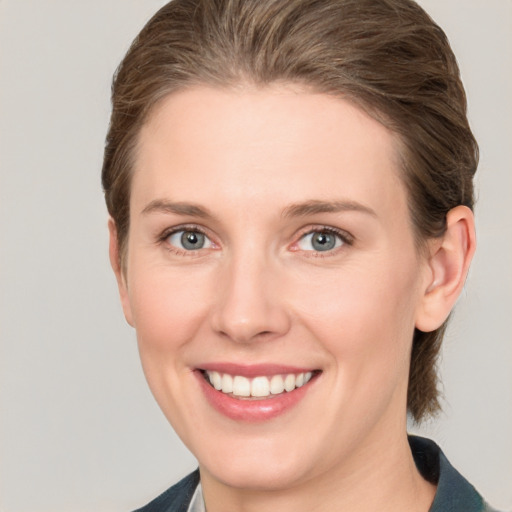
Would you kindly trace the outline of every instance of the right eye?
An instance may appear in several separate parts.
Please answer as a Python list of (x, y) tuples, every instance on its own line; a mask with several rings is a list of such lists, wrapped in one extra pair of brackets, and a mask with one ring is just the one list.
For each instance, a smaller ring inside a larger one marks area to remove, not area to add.
[(180, 250), (189, 251), (211, 248), (213, 244), (209, 238), (205, 234), (200, 231), (192, 229), (181, 229), (168, 235), (166, 239), (170, 245)]

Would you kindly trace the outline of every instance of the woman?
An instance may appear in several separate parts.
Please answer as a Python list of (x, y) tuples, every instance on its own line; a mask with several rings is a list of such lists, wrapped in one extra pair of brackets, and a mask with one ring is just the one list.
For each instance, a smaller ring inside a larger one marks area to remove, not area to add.
[(466, 118), (465, 96), (454, 57), (443, 32), (413, 1), (401, 0), (175, 0), (161, 9), (136, 38), (117, 72), (113, 88), (113, 110), (104, 158), (103, 183), (110, 215), (110, 255), (127, 321), (136, 329), (143, 369), (153, 394), (174, 429), (198, 460), (200, 469), (142, 509), (146, 511), (327, 510), (398, 510), (490, 510), (478, 493), (451, 467), (434, 442), (406, 436), (407, 411), (417, 422), (439, 410), (435, 364), (447, 319), (462, 289), (475, 247), (472, 182), (479, 152)]

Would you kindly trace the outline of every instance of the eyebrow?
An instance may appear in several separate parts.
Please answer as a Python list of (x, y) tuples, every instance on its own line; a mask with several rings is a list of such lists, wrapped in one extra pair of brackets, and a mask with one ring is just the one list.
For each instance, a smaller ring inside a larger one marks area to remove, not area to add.
[(157, 199), (152, 201), (140, 212), (145, 215), (152, 213), (168, 213), (186, 216), (192, 216), (202, 218), (210, 218), (213, 216), (205, 209), (192, 203), (180, 202), (172, 202), (167, 200)]
[(298, 217), (322, 213), (336, 213), (349, 211), (353, 211), (368, 214), (374, 217), (377, 217), (376, 211), (360, 203), (352, 201), (337, 200), (333, 201), (310, 200), (303, 202), (293, 204), (285, 208), (282, 214), (283, 217)]
[[(376, 211), (360, 203), (352, 201), (337, 200), (333, 201), (309, 200), (304, 202), (291, 204), (285, 208), (281, 214), (283, 218), (299, 217), (323, 213), (336, 213), (350, 211), (361, 212), (372, 216), (377, 217)], [(141, 212), (144, 216), (151, 213), (163, 213), (197, 217), (206, 219), (213, 218), (213, 215), (203, 208), (192, 203), (182, 202), (176, 202), (160, 199), (152, 200)]]

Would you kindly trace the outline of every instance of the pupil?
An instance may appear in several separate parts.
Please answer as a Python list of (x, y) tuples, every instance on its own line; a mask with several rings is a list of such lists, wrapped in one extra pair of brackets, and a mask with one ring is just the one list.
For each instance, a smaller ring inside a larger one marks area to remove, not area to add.
[(204, 237), (201, 233), (193, 232), (184, 232), (181, 238), (181, 242), (184, 248), (187, 249), (192, 250), (200, 248), (204, 245)]
[(312, 242), (315, 249), (319, 251), (326, 251), (332, 249), (335, 245), (335, 241), (334, 237), (327, 233), (317, 233), (313, 238)]

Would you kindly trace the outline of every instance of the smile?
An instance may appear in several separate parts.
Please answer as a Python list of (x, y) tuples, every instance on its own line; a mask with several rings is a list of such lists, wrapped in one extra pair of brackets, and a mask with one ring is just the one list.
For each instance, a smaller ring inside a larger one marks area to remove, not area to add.
[(232, 375), (228, 373), (221, 373), (217, 371), (205, 371), (204, 376), (216, 390), (228, 395), (239, 398), (267, 398), (273, 395), (278, 395), (289, 392), (301, 387), (309, 382), (313, 376), (313, 372), (309, 371), (296, 374), (292, 373), (269, 376), (256, 376), (252, 378), (248, 378), (240, 375)]
[(203, 395), (209, 405), (219, 413), (231, 420), (258, 423), (273, 419), (295, 409), (315, 387), (321, 376), (322, 370), (270, 364), (244, 365), (228, 363), (208, 363), (197, 369), (193, 373), (196, 377)]

